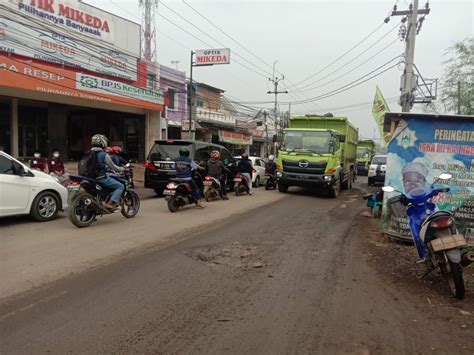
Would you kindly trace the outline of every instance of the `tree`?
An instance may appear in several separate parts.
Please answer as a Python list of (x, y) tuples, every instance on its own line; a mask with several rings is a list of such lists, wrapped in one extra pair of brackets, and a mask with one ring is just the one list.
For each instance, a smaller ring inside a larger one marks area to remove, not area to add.
[(451, 58), (447, 60), (443, 63), (445, 66), (442, 84), (441, 97), (441, 101), (445, 107), (445, 111), (469, 115), (474, 115), (474, 37), (472, 37), (456, 43), (447, 50), (446, 54), (450, 54)]

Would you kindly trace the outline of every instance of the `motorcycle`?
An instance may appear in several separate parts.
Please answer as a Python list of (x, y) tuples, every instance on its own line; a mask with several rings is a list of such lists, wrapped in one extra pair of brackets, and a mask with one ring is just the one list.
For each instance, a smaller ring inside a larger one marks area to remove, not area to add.
[(265, 185), (265, 190), (276, 189), (277, 185), (276, 175), (270, 173), (266, 171), (265, 172), (265, 176), (266, 180)]
[[(178, 179), (174, 179), (166, 185), (166, 188), (163, 192), (169, 211), (173, 213), (178, 211), (182, 207), (192, 204), (196, 204), (197, 202), (192, 195), (192, 190), (191, 186), (189, 182)], [(197, 172), (194, 177), (194, 179), (197, 183), (199, 187), (203, 186), (201, 177)]]
[[(449, 192), (450, 188), (436, 188), (432, 186), (426, 189), (416, 189), (404, 194), (390, 186), (385, 186), (381, 189), (385, 192), (397, 192), (401, 194), (388, 200), (390, 204), (400, 203), (407, 207), (407, 214), (411, 233), (420, 257), (427, 267), (427, 271), (424, 276), (438, 268), (448, 283), (452, 295), (460, 300), (464, 297), (465, 289), (462, 273), (462, 267), (470, 264), (474, 256), (472, 251), (463, 250), (467, 243), (463, 235), (458, 233), (455, 224), (455, 219), (452, 213), (448, 211), (437, 211), (432, 199), (439, 194)], [(447, 180), (451, 178), (451, 174), (442, 174), (438, 177), (442, 180)]]
[[(206, 202), (209, 202), (216, 198), (220, 197), (221, 195), (221, 191), (222, 187), (220, 181), (217, 179), (213, 177), (209, 176), (205, 176), (203, 183), (204, 186), (203, 193)], [(226, 188), (226, 186), (223, 187)]]
[[(68, 217), (72, 224), (79, 228), (89, 227), (96, 219), (96, 217), (115, 213), (118, 210), (112, 210), (106, 207), (106, 203), (110, 200), (112, 190), (99, 185), (96, 180), (91, 178), (77, 175), (70, 176), (71, 182), (68, 188), (70, 194), (69, 199)], [(140, 204), (140, 199), (137, 193), (130, 188), (128, 181), (119, 176), (110, 174), (109, 176), (123, 184), (125, 188), (121, 196), (119, 203), (119, 208), (122, 215), (127, 218), (132, 218), (139, 212)]]
[(237, 173), (233, 179), (234, 183), (234, 191), (236, 196), (239, 196), (245, 193), (249, 194), (249, 183), (247, 178), (243, 175), (239, 173)]

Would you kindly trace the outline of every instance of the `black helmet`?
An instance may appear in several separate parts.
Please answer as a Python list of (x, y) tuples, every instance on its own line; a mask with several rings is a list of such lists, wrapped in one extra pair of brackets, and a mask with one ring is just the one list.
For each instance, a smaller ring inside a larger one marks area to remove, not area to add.
[(242, 158), (242, 160), (247, 160), (248, 158), (248, 154), (247, 153), (243, 153), (241, 156)]
[(190, 153), (188, 149), (186, 148), (180, 148), (179, 153), (180, 157), (181, 156), (189, 157)]

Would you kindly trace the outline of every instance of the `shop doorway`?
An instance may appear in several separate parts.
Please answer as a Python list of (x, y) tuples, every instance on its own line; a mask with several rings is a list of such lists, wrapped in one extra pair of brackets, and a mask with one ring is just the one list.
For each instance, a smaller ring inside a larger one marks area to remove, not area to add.
[(28, 106), (20, 102), (18, 108), (18, 123), (19, 145), (19, 158), (31, 158), (36, 151), (40, 152), (44, 156), (46, 156), (48, 152), (48, 109), (42, 105)]

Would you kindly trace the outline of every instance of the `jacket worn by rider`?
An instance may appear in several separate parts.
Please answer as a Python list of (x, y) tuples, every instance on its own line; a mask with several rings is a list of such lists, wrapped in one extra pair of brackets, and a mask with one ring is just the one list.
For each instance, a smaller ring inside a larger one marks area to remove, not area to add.
[(272, 175), (274, 175), (276, 171), (277, 167), (276, 163), (271, 161), (270, 161), (266, 163), (265, 168), (268, 173)]
[(175, 162), (176, 170), (176, 177), (179, 179), (191, 179), (193, 176), (192, 169), (195, 169), (198, 165), (192, 161), (189, 157), (180, 156)]
[(244, 160), (240, 160), (237, 167), (239, 172), (242, 173), (246, 173), (250, 174), (251, 177), (253, 172), (253, 167), (251, 161), (247, 159)]
[(225, 167), (221, 160), (218, 160), (210, 159), (207, 164), (207, 171), (208, 175), (215, 178), (219, 180), (223, 179), (225, 175)]
[(124, 171), (125, 169), (114, 164), (114, 163), (111, 158), (102, 148), (98, 147), (93, 147), (90, 149), (96, 153), (97, 165), (97, 177), (95, 178), (100, 179), (106, 177), (106, 175), (107, 169), (115, 172), (120, 173)]

